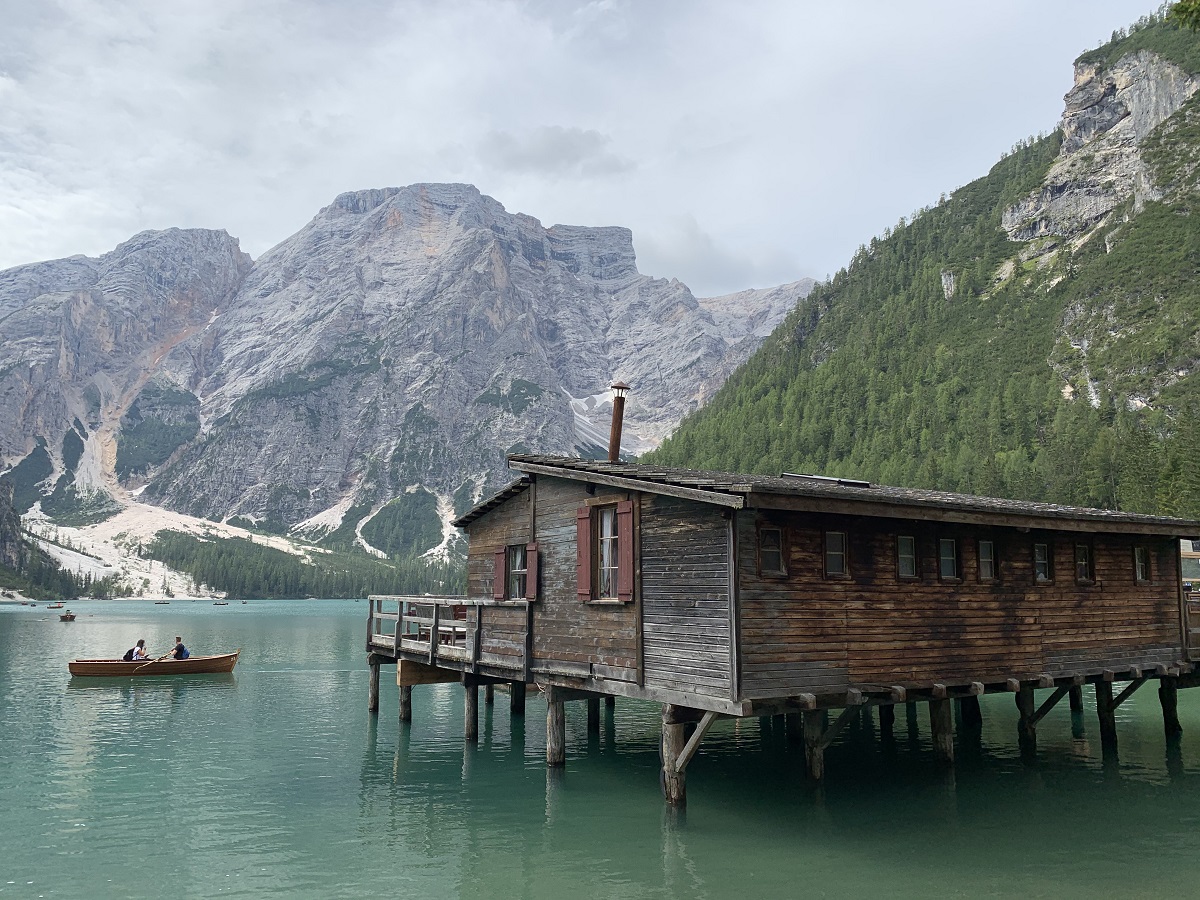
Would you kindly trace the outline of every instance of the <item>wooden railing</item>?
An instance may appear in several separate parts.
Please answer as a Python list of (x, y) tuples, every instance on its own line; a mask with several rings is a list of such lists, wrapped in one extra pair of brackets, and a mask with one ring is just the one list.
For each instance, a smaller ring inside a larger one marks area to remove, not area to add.
[(478, 604), (461, 596), (405, 595), (370, 595), (369, 599), (368, 646), (397, 651), (407, 649), (436, 654), (438, 648), (466, 648), (468, 639), (467, 620), (468, 607)]

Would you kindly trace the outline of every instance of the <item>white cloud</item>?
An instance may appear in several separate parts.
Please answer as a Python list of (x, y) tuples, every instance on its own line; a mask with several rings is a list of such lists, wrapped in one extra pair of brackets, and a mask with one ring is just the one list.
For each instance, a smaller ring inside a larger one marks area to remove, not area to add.
[(682, 279), (700, 295), (824, 274), (844, 265), (856, 246), (938, 195), (982, 174), (1016, 139), (1056, 125), (1074, 56), (1156, 6), (1158, 0), (1044, 3), (1022, 0), (1000, 7), (913, 0), (906, 4), (801, 2), (487, 0), (308, 2), (216, 0), (194, 5), (145, 0), (0, 2), (0, 267), (78, 253), (97, 255), (144, 228), (225, 227), (255, 256), (292, 233), (341, 191), (425, 181), (465, 181), (546, 223), (631, 226), (645, 271)]

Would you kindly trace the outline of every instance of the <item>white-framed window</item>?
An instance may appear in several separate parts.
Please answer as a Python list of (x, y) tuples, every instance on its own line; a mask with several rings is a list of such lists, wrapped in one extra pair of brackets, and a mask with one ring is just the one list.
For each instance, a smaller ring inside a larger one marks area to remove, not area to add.
[(980, 539), (978, 543), (978, 576), (980, 581), (992, 581), (996, 579), (997, 572), (994, 541), (987, 539)]
[(618, 600), (618, 542), (617, 509), (615, 505), (598, 508), (596, 512), (597, 524), (597, 599), (606, 600)]
[(528, 560), (526, 544), (509, 545), (507, 549), (507, 589), (506, 598), (512, 600), (525, 598), (527, 594)]
[(782, 528), (770, 526), (761, 526), (758, 531), (758, 552), (759, 574), (773, 576), (787, 576), (784, 548), (784, 533)]
[(1088, 583), (1095, 581), (1094, 560), (1091, 545), (1086, 543), (1075, 543), (1075, 576), (1077, 582)]
[(1034, 582), (1039, 583), (1049, 583), (1053, 581), (1053, 563), (1050, 543), (1044, 542), (1034, 542), (1033, 547), (1033, 560)]
[(1148, 582), (1150, 579), (1150, 562), (1148, 548), (1142, 545), (1134, 546), (1134, 573), (1135, 581), (1140, 582)]
[(955, 580), (959, 578), (958, 544), (955, 538), (939, 538), (939, 577), (944, 580)]
[(835, 531), (826, 531), (825, 536), (825, 577), (845, 577), (848, 573), (847, 548), (847, 536), (845, 532)]

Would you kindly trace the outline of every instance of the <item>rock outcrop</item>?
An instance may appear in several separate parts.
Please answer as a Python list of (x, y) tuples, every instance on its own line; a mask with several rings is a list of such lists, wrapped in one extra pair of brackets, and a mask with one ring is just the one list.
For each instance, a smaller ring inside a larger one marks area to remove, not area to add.
[[(608, 385), (618, 378), (634, 385), (626, 420), (627, 451), (652, 447), (710, 395), (810, 288), (810, 282), (698, 301), (683, 283), (640, 275), (628, 229), (544, 226), (465, 185), (418, 185), (342, 194), (299, 232), (251, 263), (224, 232), (172, 232), (141, 235), (98, 260), (77, 258), (0, 272), (0, 335), (0, 452), (13, 465), (43, 437), (57, 475), (72, 470), (79, 485), (147, 484), (145, 499), (208, 519), (242, 516), (286, 528), (337, 506), (371, 510), (416, 484), (461, 504), (507, 476), (506, 451), (586, 452), (607, 435)], [(86, 443), (81, 459), (73, 465), (68, 431)]]
[(1001, 223), (1011, 239), (1025, 241), (1050, 235), (1073, 238), (1087, 231), (1122, 203), (1132, 198), (1136, 209), (1147, 200), (1161, 199), (1160, 186), (1155, 185), (1140, 149), (1142, 142), (1163, 122), (1178, 111), (1200, 87), (1200, 79), (1150, 51), (1142, 50), (1125, 56), (1109, 69), (1088, 61), (1076, 64), (1074, 86), (1065, 96), (1066, 107), (1060, 126), (1063, 138), (1060, 156), (1037, 191), (1007, 209)]

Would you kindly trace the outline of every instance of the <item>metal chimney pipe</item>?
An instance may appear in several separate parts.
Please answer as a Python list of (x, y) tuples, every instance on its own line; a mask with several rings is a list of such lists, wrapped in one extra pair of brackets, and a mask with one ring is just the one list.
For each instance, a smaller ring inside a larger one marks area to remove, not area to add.
[(623, 424), (623, 416), (626, 396), (631, 388), (623, 382), (616, 382), (610, 386), (614, 393), (611, 428), (610, 433), (608, 462), (619, 462), (620, 446)]

